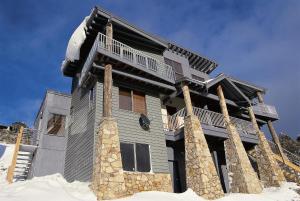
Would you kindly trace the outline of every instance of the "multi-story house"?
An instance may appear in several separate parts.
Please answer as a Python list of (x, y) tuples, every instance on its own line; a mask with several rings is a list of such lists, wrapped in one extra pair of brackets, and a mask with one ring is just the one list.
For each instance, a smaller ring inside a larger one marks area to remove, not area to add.
[[(182, 192), (191, 187), (198, 194), (208, 198), (222, 197), (223, 192), (237, 192), (256, 193), (261, 191), (261, 185), (255, 171), (259, 171), (259, 177), (265, 186), (272, 185), (279, 185), (283, 178), (277, 163), (269, 154), (270, 148), (259, 129), (263, 125), (279, 119), (274, 106), (266, 105), (261, 96), (267, 92), (264, 88), (223, 74), (211, 78), (210, 73), (218, 66), (216, 62), (181, 46), (145, 32), (122, 19), (96, 6), (74, 32), (68, 44), (66, 58), (62, 66), (62, 71), (65, 76), (72, 78), (70, 118), (68, 125), (68, 135), (65, 160), (64, 175), (68, 181), (92, 181), (95, 192), (109, 189), (117, 183), (125, 183), (114, 188), (129, 193), (145, 190), (160, 190)], [(259, 152), (256, 161), (249, 159), (247, 155), (255, 146)], [(108, 199), (115, 196), (100, 192), (97, 197)], [(117, 126), (105, 127), (107, 119), (114, 121)], [(111, 133), (111, 141), (107, 141), (107, 132)], [(115, 149), (108, 149), (106, 143), (110, 144)], [(264, 170), (269, 169), (270, 175)]]

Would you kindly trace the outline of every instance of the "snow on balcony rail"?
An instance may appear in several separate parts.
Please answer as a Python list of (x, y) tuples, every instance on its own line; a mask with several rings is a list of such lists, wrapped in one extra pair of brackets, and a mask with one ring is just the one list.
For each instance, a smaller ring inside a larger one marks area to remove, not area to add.
[(120, 57), (120, 59), (126, 60), (126, 61), (144, 68), (150, 72), (155, 74), (168, 80), (174, 81), (175, 77), (172, 67), (142, 52), (120, 42), (114, 39), (108, 37), (102, 33), (98, 33), (93, 45), (85, 62), (81, 73), (81, 77), (79, 83), (81, 85), (87, 73), (90, 69), (95, 57), (97, 53), (98, 48), (102, 48), (101, 49), (111, 53), (116, 56)]
[[(216, 127), (222, 128), (226, 128), (226, 127), (223, 114), (196, 107), (193, 107), (193, 112), (199, 119), (201, 123)], [(186, 115), (186, 110), (187, 109), (183, 108), (171, 116), (169, 115), (167, 118), (163, 117), (164, 129), (170, 131), (174, 131), (184, 126), (184, 118)], [(235, 124), (236, 128), (240, 131), (246, 134), (254, 134), (256, 133), (251, 122), (237, 118), (233, 117), (230, 117), (233, 124)]]

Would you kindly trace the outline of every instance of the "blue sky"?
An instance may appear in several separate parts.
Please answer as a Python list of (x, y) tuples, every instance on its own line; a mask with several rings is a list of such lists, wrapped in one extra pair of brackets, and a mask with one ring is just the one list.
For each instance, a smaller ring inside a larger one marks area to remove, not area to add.
[(278, 132), (285, 132), (292, 136), (300, 135), (300, 59), (300, 0), (275, 0), (271, 1), (261, 0), (230, 0), (226, 1), (216, 0), (201, 1), (197, 0), (183, 1), (175, 0), (171, 1), (157, 0), (148, 1), (134, 0), (130, 1), (122, 0), (86, 1), (72, 0), (56, 1), (16, 0), (18, 1), (1, 0), (0, 7), (0, 85), (1, 89), (0, 102), (0, 123), (8, 124), (15, 121), (24, 121), (31, 125), (47, 88), (66, 92), (70, 92), (71, 78), (63, 77), (60, 71), (60, 66), (65, 54), (66, 46), (71, 35), (74, 30), (95, 5), (99, 5), (147, 31), (161, 36), (202, 54), (217, 61), (219, 66), (214, 75), (221, 72), (258, 84), (267, 88), (266, 102), (276, 106), (281, 119), (275, 123)]

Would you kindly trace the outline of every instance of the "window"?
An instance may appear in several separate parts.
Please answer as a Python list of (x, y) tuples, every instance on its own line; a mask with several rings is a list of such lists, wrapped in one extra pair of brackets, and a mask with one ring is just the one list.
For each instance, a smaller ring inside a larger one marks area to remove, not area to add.
[(135, 166), (134, 149), (134, 144), (120, 143), (121, 150), (122, 160), (123, 169), (127, 171), (135, 171)]
[(50, 112), (47, 124), (47, 133), (52, 135), (63, 136), (64, 136), (65, 129), (65, 125), (66, 117), (65, 115), (55, 114)]
[(137, 113), (144, 114), (146, 115), (146, 104), (145, 95), (143, 93), (139, 92), (133, 91), (133, 111)]
[(205, 79), (196, 75), (192, 74), (192, 78), (196, 80), (198, 80), (204, 82), (205, 80)]
[(181, 63), (177, 62), (167, 58), (164, 58), (166, 64), (170, 66), (172, 66), (172, 68), (175, 74), (176, 79), (178, 79), (182, 77), (183, 77), (183, 72)]
[(150, 172), (151, 169), (150, 160), (149, 145), (145, 144), (141, 144), (137, 143), (136, 146), (136, 161), (137, 171), (142, 172)]
[(147, 112), (146, 109), (146, 103), (145, 94), (137, 91), (128, 90), (128, 89), (119, 88), (119, 108), (122, 109), (132, 111), (138, 113), (145, 114), (145, 116)]
[(132, 104), (131, 91), (126, 89), (120, 88), (119, 89), (119, 107), (120, 109), (129, 110), (131, 111), (132, 109)]
[(123, 169), (126, 171), (151, 172), (151, 163), (149, 145), (147, 144), (135, 143), (137, 144), (124, 143), (122, 142), (120, 143), (122, 160)]

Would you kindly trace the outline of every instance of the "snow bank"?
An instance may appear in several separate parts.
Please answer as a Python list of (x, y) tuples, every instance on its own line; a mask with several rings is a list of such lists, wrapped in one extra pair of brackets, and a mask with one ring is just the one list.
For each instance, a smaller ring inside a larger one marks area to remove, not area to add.
[[(17, 182), (10, 185), (4, 184), (0, 185), (0, 201), (31, 201), (35, 200), (48, 201), (95, 201), (97, 200), (95, 196), (88, 187), (89, 183), (77, 182), (69, 183), (65, 181), (61, 175), (57, 174), (44, 177), (37, 177), (31, 180), (28, 180), (24, 182)], [(256, 194), (230, 194), (216, 201), (272, 201), (276, 200), (279, 201), (299, 201), (300, 197), (293, 189), (297, 188), (296, 184), (292, 183), (286, 183), (280, 188), (271, 188), (265, 189), (263, 193), (255, 195)], [(189, 189), (184, 193), (179, 194), (160, 192), (142, 192), (126, 198), (119, 199), (116, 201), (151, 201), (155, 200), (160, 201), (204, 201), (206, 200), (196, 195), (193, 191)]]
[[(95, 201), (97, 200), (95, 196), (89, 188), (89, 183), (79, 182), (68, 183), (62, 176), (58, 174), (42, 177), (36, 177), (31, 180), (16, 182), (10, 185), (5, 182), (6, 172), (7, 168), (10, 164), (14, 149), (14, 145), (10, 145), (0, 144), (0, 172), (1, 176), (0, 185), (0, 201), (33, 201), (37, 200), (42, 201)], [(260, 194), (229, 194), (224, 197), (217, 200), (218, 201), (275, 201), (300, 201), (300, 196), (294, 191), (300, 188), (294, 183), (285, 183), (279, 188), (267, 188)], [(116, 200), (119, 201), (155, 201), (153, 200), (162, 201), (205, 201), (205, 199), (198, 196), (190, 189), (185, 192), (180, 194), (160, 192), (145, 192), (134, 194), (136, 195)]]
[(4, 183), (6, 183), (6, 179), (7, 171), (8, 168), (11, 163), (14, 150), (14, 144), (6, 144), (0, 143), (0, 185)]

